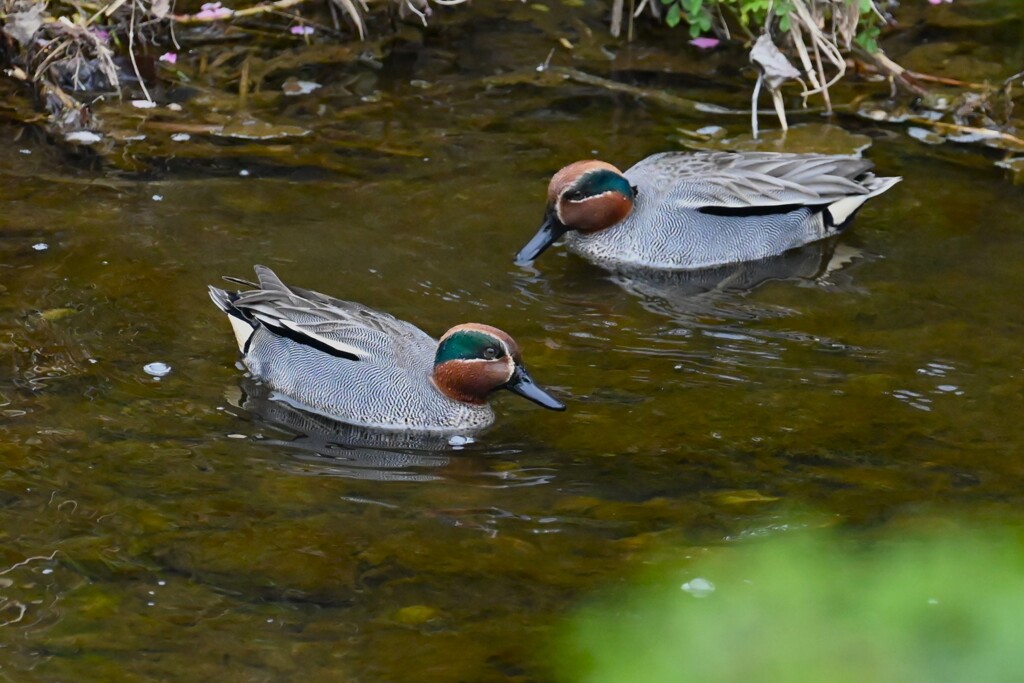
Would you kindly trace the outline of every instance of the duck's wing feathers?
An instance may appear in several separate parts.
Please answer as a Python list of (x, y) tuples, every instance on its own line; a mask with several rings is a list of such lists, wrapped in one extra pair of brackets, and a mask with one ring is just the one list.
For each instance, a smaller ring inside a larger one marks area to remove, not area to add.
[(774, 208), (792, 206), (824, 206), (846, 197), (876, 194), (892, 185), (897, 179), (877, 178), (869, 172), (872, 162), (859, 158), (835, 155), (707, 152), (703, 153), (663, 153), (646, 158), (628, 170), (625, 175), (637, 185), (640, 193), (647, 191), (662, 196), (662, 201), (670, 202), (679, 208), (725, 212), (756, 213), (759, 208), (769, 212)]
[(312, 291), (286, 285), (266, 266), (255, 266), (260, 288), (238, 293), (232, 304), (235, 309), (276, 333), (335, 356), (356, 361), (371, 361), (400, 352), (403, 344), (432, 349), (435, 342), (424, 332), (412, 324), (354, 302), (343, 301)]

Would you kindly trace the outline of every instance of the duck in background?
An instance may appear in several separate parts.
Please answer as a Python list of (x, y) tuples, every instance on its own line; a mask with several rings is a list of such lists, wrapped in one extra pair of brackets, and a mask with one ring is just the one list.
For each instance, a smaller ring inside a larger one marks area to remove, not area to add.
[(530, 263), (564, 234), (569, 250), (606, 269), (633, 268), (694, 270), (767, 258), (838, 234), (849, 225), (858, 210), (869, 199), (888, 190), (902, 179), (898, 177), (878, 177), (869, 171), (873, 165), (865, 159), (841, 155), (709, 152), (689, 153), (668, 152), (650, 156), (623, 172), (610, 164), (595, 160), (578, 161), (558, 171), (549, 182), (547, 208), (541, 229), (515, 257), (518, 264)]

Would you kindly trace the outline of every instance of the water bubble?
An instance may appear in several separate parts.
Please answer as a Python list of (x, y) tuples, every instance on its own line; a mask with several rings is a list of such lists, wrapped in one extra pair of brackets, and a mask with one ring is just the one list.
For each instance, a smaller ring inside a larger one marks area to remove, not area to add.
[(686, 592), (697, 598), (702, 598), (711, 595), (715, 590), (714, 584), (708, 580), (700, 577), (697, 577), (681, 585), (681, 589)]
[(171, 372), (171, 367), (165, 363), (161, 362), (152, 362), (145, 365), (143, 369), (147, 374), (158, 379), (165, 376)]

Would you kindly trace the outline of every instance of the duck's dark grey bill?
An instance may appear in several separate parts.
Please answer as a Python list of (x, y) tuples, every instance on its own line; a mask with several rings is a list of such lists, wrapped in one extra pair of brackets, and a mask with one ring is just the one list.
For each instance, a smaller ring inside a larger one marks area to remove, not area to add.
[(517, 365), (510, 380), (503, 387), (548, 409), (561, 411), (565, 410), (566, 406), (537, 385), (522, 365)]
[(515, 258), (515, 263), (520, 266), (533, 261), (567, 231), (567, 227), (560, 222), (553, 207), (546, 214), (542, 225), (532, 239), (518, 253)]

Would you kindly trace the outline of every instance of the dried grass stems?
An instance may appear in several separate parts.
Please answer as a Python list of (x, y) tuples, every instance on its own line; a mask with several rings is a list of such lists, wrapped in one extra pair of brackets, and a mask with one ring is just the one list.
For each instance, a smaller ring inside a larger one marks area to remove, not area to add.
[[(808, 96), (821, 95), (826, 113), (832, 110), (829, 88), (843, 78), (847, 70), (847, 63), (844, 53), (852, 50), (862, 17), (865, 13), (875, 14), (884, 24), (886, 19), (873, 0), (866, 3), (854, 0), (787, 0), (783, 3), (768, 2), (765, 22), (758, 37), (754, 35), (755, 27), (748, 26), (749, 16), (742, 17), (733, 5), (718, 2), (712, 5), (711, 30), (721, 37), (728, 38), (737, 33), (746, 34), (753, 43), (750, 58), (760, 74), (753, 90), (751, 113), (753, 134), (757, 136), (757, 100), (762, 86), (766, 86), (771, 95), (782, 129), (789, 128), (779, 87), (789, 80), (800, 82), (805, 107)], [(612, 0), (611, 34), (618, 37), (628, 15), (630, 39), (632, 35), (632, 20), (646, 9), (660, 19), (662, 0), (629, 0), (629, 15), (625, 0)], [(794, 67), (786, 56), (795, 55), (800, 68)], [(883, 65), (895, 65), (880, 53)]]
[[(305, 37), (314, 25), (328, 32), (330, 28), (300, 16), (296, 11), (301, 4), (315, 4), (310, 0), (277, 0), (249, 2), (247, 6), (236, 9), (225, 7), (223, 2), (208, 2), (196, 13), (175, 13), (172, 0), (0, 0), (0, 62), (6, 74), (31, 86), (57, 126), (64, 128), (86, 127), (91, 121), (88, 103), (79, 101), (84, 93), (116, 92), (120, 97), (125, 81), (136, 81), (144, 99), (151, 100), (139, 59), (146, 46), (170, 44), (180, 49), (175, 27), (219, 24), (226, 29), (245, 29), (246, 21), (262, 16), (280, 16), (304, 29), (294, 34)], [(366, 39), (368, 32), (366, 18), (372, 9), (366, 0), (317, 0), (329, 8), (335, 30), (341, 32), (344, 21), (350, 25), (360, 40)], [(374, 8), (396, 8), (401, 16), (414, 16), (425, 25), (433, 7), (459, 5), (468, 0), (381, 0)], [(130, 65), (120, 69), (116, 57), (124, 52)], [(287, 35), (289, 29), (281, 27), (282, 34)]]
[[(823, 97), (826, 112), (831, 112), (832, 106), (829, 89), (845, 75), (847, 67), (843, 51), (851, 50), (861, 17), (861, 5), (856, 2), (837, 3), (826, 0), (789, 0), (789, 10), (785, 18), (787, 27), (784, 31), (783, 24), (770, 10), (763, 32), (751, 51), (750, 58), (759, 71), (752, 98), (752, 131), (755, 138), (758, 134), (757, 101), (762, 83), (766, 85), (772, 97), (778, 119), (783, 130), (789, 129), (779, 88), (786, 80), (797, 80), (803, 88), (801, 95), (805, 106), (808, 97), (819, 94)], [(801, 69), (793, 67), (772, 39), (773, 26), (783, 45), (796, 53)], [(870, 5), (872, 11), (879, 12), (872, 1)]]

